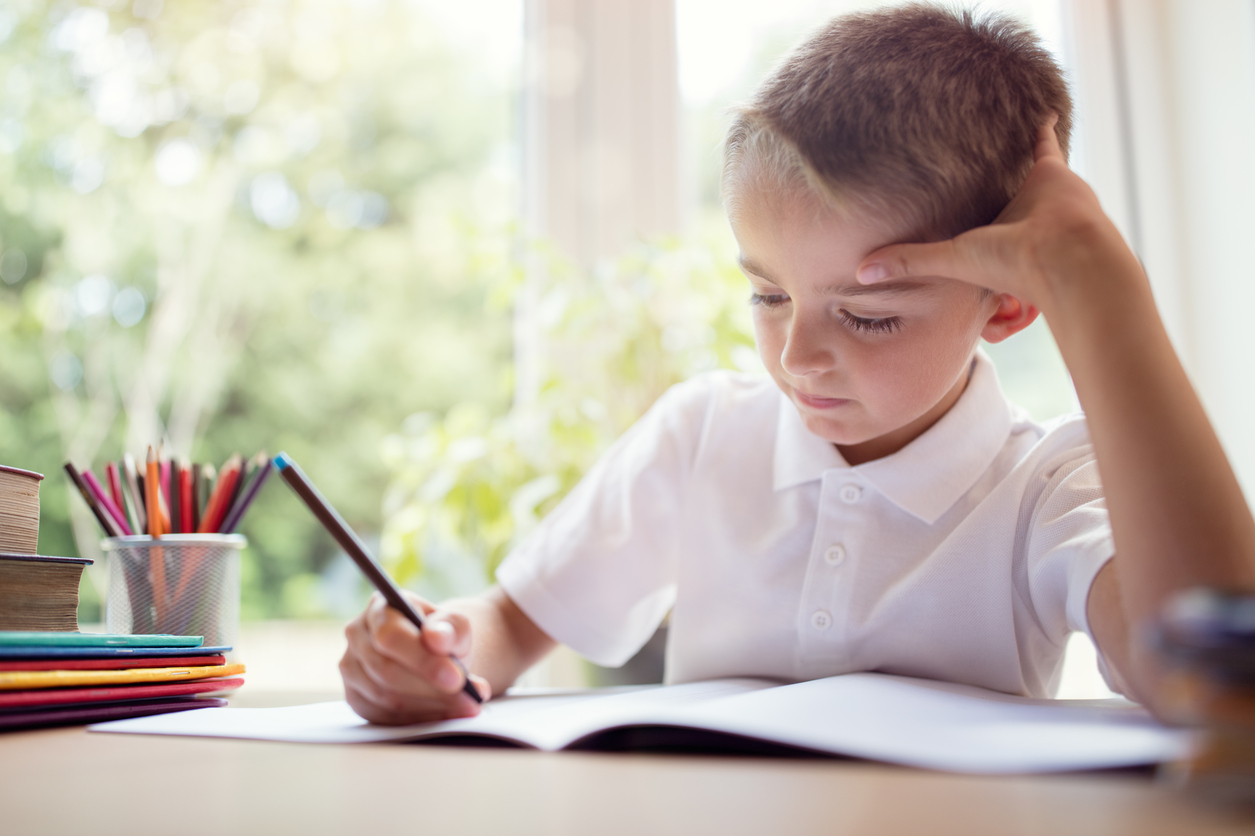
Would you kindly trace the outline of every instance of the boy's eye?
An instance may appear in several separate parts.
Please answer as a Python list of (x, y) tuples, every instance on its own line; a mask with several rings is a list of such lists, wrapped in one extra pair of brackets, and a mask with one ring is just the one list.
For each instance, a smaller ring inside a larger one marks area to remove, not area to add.
[(788, 296), (784, 294), (761, 294), (756, 292), (751, 295), (750, 300), (750, 305), (759, 305), (769, 308), (776, 307), (783, 304), (789, 300)]
[(843, 322), (853, 330), (871, 333), (890, 333), (898, 329), (901, 325), (901, 318), (896, 316), (881, 318), (864, 318), (855, 316), (842, 309), (840, 316)]

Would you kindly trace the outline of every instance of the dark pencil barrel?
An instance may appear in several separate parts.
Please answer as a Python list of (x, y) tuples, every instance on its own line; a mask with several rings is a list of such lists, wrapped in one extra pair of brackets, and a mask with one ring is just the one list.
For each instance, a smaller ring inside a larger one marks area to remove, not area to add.
[[(424, 622), (422, 616), (401, 593), (397, 586), (368, 551), (360, 539), (312, 483), (295, 462), (284, 453), (280, 453), (273, 461), (285, 480), (301, 498), (331, 535), (362, 570), (374, 586), (378, 589), (390, 606), (402, 613), (421, 630)], [(463, 691), (477, 702), (483, 701), (469, 678), (469, 674), (460, 659), (450, 656), (465, 677)]]

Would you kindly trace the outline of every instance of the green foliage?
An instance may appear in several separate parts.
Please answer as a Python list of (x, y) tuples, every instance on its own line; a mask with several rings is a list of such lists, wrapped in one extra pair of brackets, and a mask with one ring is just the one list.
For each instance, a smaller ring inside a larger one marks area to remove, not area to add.
[[(510, 85), (485, 76), (481, 57), (453, 50), (418, 2), (359, 3), (352, 0), (94, 3), (23, 1), (0, 6), (0, 378), (0, 461), (49, 473), (42, 495), (41, 550), (94, 556), (98, 533), (78, 499), (69, 499), (59, 465), (66, 458), (98, 464), (161, 439), (176, 453), (221, 463), (231, 452), (288, 449), (353, 524), (368, 533), (381, 528), (380, 499), (388, 475), (378, 457), (379, 442), (411, 413), (468, 401), (498, 410), (509, 396), (502, 384), (509, 365), (509, 314), (487, 308), (487, 291), (508, 273), (513, 189), (509, 165), (513, 101)], [(317, 611), (313, 580), (335, 553), (311, 516), (274, 483), (245, 520), (245, 614), (253, 617)]]
[(401, 433), (387, 438), (383, 458), (394, 474), (385, 500), (384, 559), (395, 575), (436, 597), (472, 591), (486, 582), (508, 550), (563, 498), (603, 450), (650, 407), (667, 388), (696, 373), (714, 367), (757, 368), (742, 276), (730, 261), (714, 262), (707, 247), (684, 247), (675, 241), (637, 248), (589, 276), (579, 275), (551, 257), (538, 259), (544, 267), (529, 283), (516, 283), (507, 295), (535, 294), (533, 331), (525, 336), (538, 344), (542, 373), (538, 392), (521, 394), (511, 409), (494, 412), (478, 404), (458, 405), (441, 418), (429, 413), (410, 416)]

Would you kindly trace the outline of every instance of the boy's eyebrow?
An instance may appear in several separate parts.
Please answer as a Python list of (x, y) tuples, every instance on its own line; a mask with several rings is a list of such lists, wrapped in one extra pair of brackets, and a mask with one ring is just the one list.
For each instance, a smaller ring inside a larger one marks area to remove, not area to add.
[[(823, 291), (829, 295), (837, 295), (853, 297), (875, 295), (895, 295), (906, 294), (929, 289), (929, 282), (909, 279), (902, 279), (869, 285), (863, 285), (856, 282), (830, 286)], [(743, 271), (768, 281), (774, 282), (768, 272), (755, 262), (744, 255), (740, 255), (737, 260)]]
[(903, 279), (868, 285), (855, 283), (830, 286), (825, 292), (831, 295), (852, 296), (881, 295), (896, 295), (912, 293), (929, 289), (929, 283), (917, 280)]

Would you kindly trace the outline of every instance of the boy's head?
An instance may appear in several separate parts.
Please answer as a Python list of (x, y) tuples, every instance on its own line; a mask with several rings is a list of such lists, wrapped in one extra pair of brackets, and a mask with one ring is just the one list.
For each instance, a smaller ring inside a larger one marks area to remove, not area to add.
[(1031, 167), (1037, 128), (1055, 113), (1060, 147), (1067, 153), (1071, 121), (1071, 101), (1061, 71), (1032, 31), (1002, 16), (975, 19), (970, 12), (955, 12), (931, 5), (913, 4), (838, 18), (811, 36), (774, 69), (748, 104), (737, 110), (725, 143), (723, 189), (729, 213), (735, 215), (748, 188), (802, 189), (829, 206), (855, 214), (869, 213), (921, 239), (941, 240), (992, 221), (1018, 190)]
[(1030, 31), (1004, 18), (984, 18), (917, 4), (839, 18), (807, 40), (780, 64), (736, 116), (726, 139), (723, 185), (725, 203), (754, 292), (754, 319), (760, 354), (776, 382), (795, 404), (809, 430), (837, 444), (851, 464), (889, 454), (910, 442), (950, 408), (964, 389), (972, 351), (981, 337), (995, 342), (1030, 324), (1036, 312), (1016, 300), (946, 279), (859, 286), (854, 272), (864, 256), (888, 243), (945, 239), (994, 220), (1019, 189), (1032, 165), (1037, 128), (1055, 114), (1060, 145), (1066, 150), (1072, 108), (1060, 70)]

